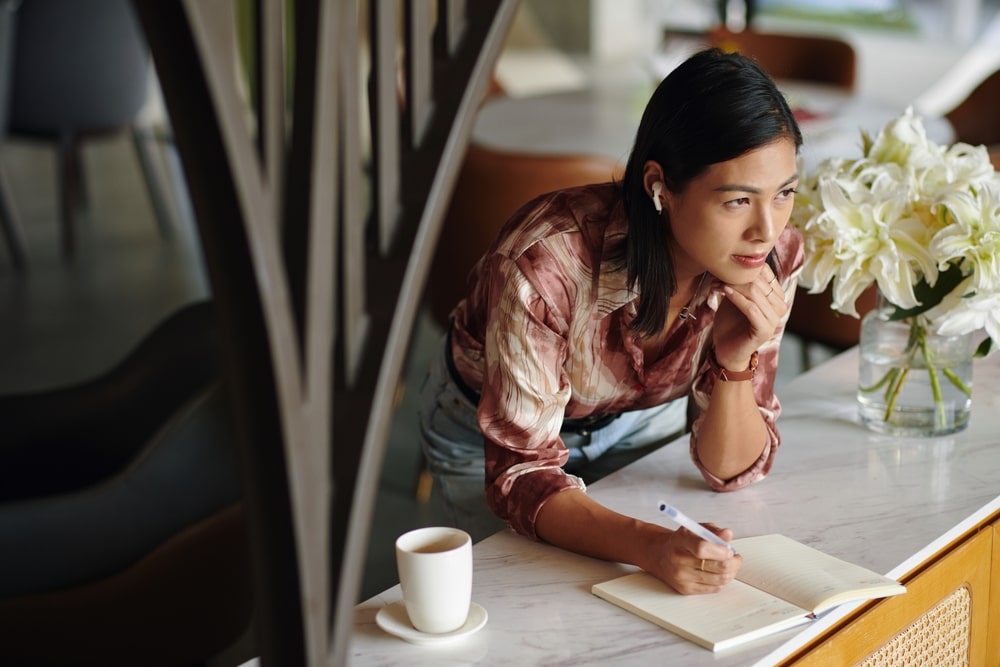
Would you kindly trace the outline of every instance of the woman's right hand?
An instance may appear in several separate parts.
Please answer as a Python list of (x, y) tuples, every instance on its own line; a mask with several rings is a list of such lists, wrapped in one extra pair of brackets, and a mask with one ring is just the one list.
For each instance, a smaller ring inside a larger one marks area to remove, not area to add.
[[(725, 547), (704, 540), (683, 528), (673, 531), (657, 531), (650, 543), (647, 564), (644, 569), (669, 585), (681, 594), (702, 594), (718, 592), (734, 579), (742, 564), (742, 558)], [(733, 538), (732, 530), (719, 528), (711, 524), (702, 524), (728, 542)]]
[[(735, 577), (742, 564), (742, 558), (723, 546), (706, 541), (683, 529), (672, 531), (661, 525), (640, 520), (614, 511), (598, 503), (581, 489), (568, 489), (553, 495), (542, 505), (535, 523), (538, 537), (551, 544), (581, 554), (609, 561), (636, 565), (669, 585), (681, 594), (701, 594), (718, 592)], [(731, 530), (718, 528), (711, 524), (702, 524), (728, 542), (734, 537)]]

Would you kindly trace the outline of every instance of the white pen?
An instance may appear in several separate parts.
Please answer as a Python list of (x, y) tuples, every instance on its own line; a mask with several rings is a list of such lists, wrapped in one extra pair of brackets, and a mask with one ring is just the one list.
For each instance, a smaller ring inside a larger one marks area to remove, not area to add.
[(737, 553), (731, 544), (692, 519), (676, 508), (661, 500), (658, 506), (660, 511), (668, 515), (678, 524), (699, 537), (705, 540), (727, 548), (734, 554)]

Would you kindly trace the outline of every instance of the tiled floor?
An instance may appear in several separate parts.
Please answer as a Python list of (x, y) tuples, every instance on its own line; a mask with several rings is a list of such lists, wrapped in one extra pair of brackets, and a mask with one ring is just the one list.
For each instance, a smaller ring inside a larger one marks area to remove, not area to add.
[(67, 263), (60, 254), (54, 151), (45, 143), (8, 140), (0, 149), (0, 155), (24, 229), (29, 257), (29, 269), (22, 276), (13, 271), (4, 247), (0, 263), (0, 391), (13, 391), (45, 387), (86, 377), (104, 369), (163, 317), (184, 303), (207, 296), (208, 290), (192, 228), (183, 220), (170, 241), (161, 240), (130, 141), (123, 135), (95, 140), (85, 146), (83, 158), (90, 203), (88, 213), (78, 221), (78, 248), (75, 258)]
[[(85, 166), (91, 199), (89, 215), (81, 221), (77, 259), (66, 263), (59, 254), (53, 154), (47, 146), (11, 141), (0, 147), (0, 155), (25, 226), (31, 266), (22, 276), (13, 271), (6, 248), (0, 249), (0, 394), (46, 387), (86, 378), (108, 367), (160, 319), (184, 303), (209, 295), (196, 239), (190, 224), (184, 220), (171, 240), (160, 239), (129, 140), (119, 137), (95, 141), (85, 152)], [(421, 320), (414, 334), (413, 355), (406, 370), (407, 390), (392, 428), (369, 549), (369, 563), (361, 595), (367, 597), (396, 582), (392, 542), (403, 530), (440, 521), (434, 502), (422, 505), (414, 500), (419, 461), (414, 432), (414, 403), (421, 376), (440, 333), (428, 320)], [(781, 382), (798, 372), (798, 351), (795, 341), (788, 340), (784, 356)]]

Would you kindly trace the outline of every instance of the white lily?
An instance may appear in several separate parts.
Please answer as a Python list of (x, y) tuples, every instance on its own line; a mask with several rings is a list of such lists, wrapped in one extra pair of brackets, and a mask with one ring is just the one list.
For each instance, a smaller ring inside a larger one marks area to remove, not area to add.
[[(855, 304), (859, 296), (874, 283), (892, 307), (891, 319), (904, 323), (908, 332), (901, 361), (859, 387), (859, 401), (884, 404), (882, 423), (906, 419), (907, 409), (896, 405), (907, 400), (902, 390), (914, 363), (926, 371), (935, 411), (934, 422), (943, 428), (948, 419), (942, 382), (969, 396), (972, 388), (952, 367), (938, 362), (930, 341), (933, 332), (949, 337), (984, 330), (992, 341), (1000, 342), (1000, 181), (985, 148), (958, 143), (945, 149), (928, 139), (921, 120), (909, 108), (872, 138), (862, 133), (863, 154), (855, 159), (827, 160), (801, 179), (791, 222), (804, 234), (806, 261), (799, 282), (816, 294), (832, 284), (832, 310), (858, 317)], [(881, 310), (876, 319), (890, 316)]]
[[(983, 304), (990, 304), (1000, 291), (1000, 179), (984, 147), (958, 143), (945, 148), (929, 140), (920, 118), (909, 108), (871, 138), (863, 134), (864, 154), (855, 159), (828, 159), (801, 179), (792, 222), (804, 235), (806, 262), (799, 281), (812, 292), (819, 293), (832, 283), (832, 310), (857, 317), (856, 299), (874, 283), (886, 299), (899, 310), (925, 309), (922, 318), (931, 328), (964, 333), (984, 327), (998, 342), (996, 318)], [(947, 281), (938, 286), (940, 272), (955, 266)], [(925, 302), (919, 302), (917, 286), (922, 286)], [(961, 285), (954, 287), (955, 278), (961, 278)]]

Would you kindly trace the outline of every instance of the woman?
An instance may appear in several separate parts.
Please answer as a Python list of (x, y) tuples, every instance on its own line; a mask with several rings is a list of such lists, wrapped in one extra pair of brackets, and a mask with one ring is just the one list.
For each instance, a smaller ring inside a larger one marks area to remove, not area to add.
[[(740, 557), (685, 530), (674, 531), (614, 513), (588, 497), (584, 483), (642, 455), (677, 434), (679, 400), (689, 396), (691, 458), (712, 490), (735, 490), (762, 478), (770, 469), (780, 439), (774, 424), (780, 408), (773, 391), (780, 337), (803, 256), (801, 237), (788, 225), (797, 181), (796, 158), (802, 137), (790, 109), (770, 78), (746, 57), (710, 49), (692, 56), (659, 84), (644, 112), (622, 182), (573, 188), (544, 195), (525, 205), (510, 219), (471, 275), (469, 296), (457, 306), (442, 355), (431, 371), (422, 399), (422, 440), (430, 466), (459, 524), (481, 538), (503, 523), (483, 527), (484, 506), (520, 533), (576, 552), (642, 567), (684, 594), (717, 591), (734, 577)], [(726, 541), (733, 532), (712, 527)]]

